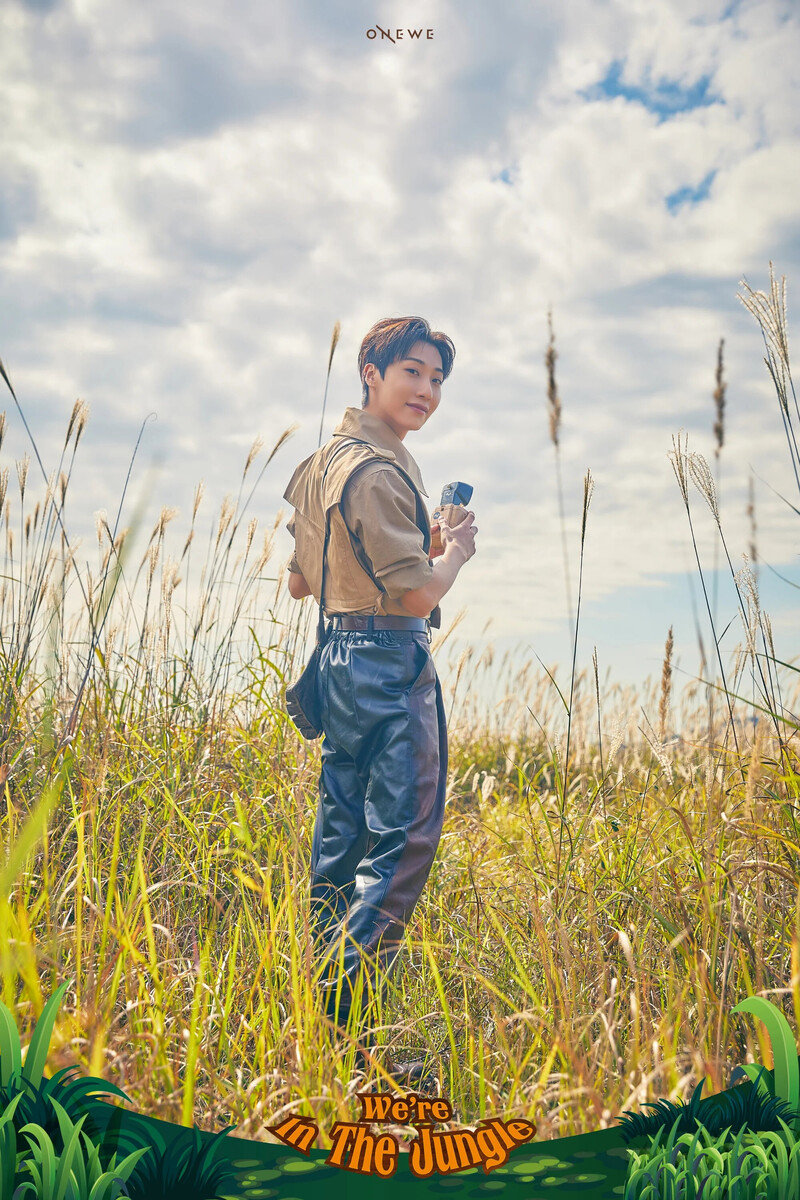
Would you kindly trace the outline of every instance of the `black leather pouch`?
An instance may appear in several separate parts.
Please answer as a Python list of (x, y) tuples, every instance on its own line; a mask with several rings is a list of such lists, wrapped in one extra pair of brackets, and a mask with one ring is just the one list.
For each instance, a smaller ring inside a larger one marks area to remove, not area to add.
[(299, 678), (285, 690), (285, 705), (289, 716), (301, 735), (308, 740), (314, 740), (322, 736), (321, 717), (322, 702), (319, 667), (322, 644), (318, 641), (310, 658)]

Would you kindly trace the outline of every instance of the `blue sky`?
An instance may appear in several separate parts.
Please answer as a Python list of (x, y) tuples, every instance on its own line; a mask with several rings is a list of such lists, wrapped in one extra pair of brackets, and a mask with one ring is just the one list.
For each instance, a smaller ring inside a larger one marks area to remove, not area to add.
[[(688, 431), (690, 447), (712, 460), (716, 347), (724, 337), (727, 385), (726, 434), (719, 464), (722, 520), (737, 568), (750, 540), (747, 500), (750, 470), (791, 498), (794, 484), (756, 325), (735, 298), (740, 278), (764, 289), (770, 258), (792, 288), (800, 281), (798, 14), (791, 3), (572, 0), (569, 5), (443, 0), (348, 4), (345, 15), (317, 2), (269, 5), (243, 1), (136, 5), (112, 0), (12, 0), (4, 6), (0, 62), (0, 350), (47, 461), (54, 463), (75, 396), (92, 405), (73, 497), (73, 528), (91, 540), (95, 509), (114, 511), (141, 422), (151, 413), (131, 491), (146, 488), (153, 521), (164, 503), (177, 507), (175, 546), (202, 477), (209, 515), (238, 484), (244, 458), (259, 433), (270, 446), (292, 422), (299, 428), (267, 470), (252, 510), (270, 527), (294, 464), (315, 448), (331, 328), (343, 323), (328, 396), (328, 433), (346, 405), (360, 403), (355, 358), (365, 329), (387, 314), (421, 313), (454, 338), (458, 357), (438, 414), (410, 446), (433, 498), (451, 477), (474, 483), (480, 547), (445, 603), (445, 620), (466, 607), (460, 639), (528, 647), (548, 663), (567, 663), (569, 652), (553, 447), (548, 438), (544, 364), (549, 304), (554, 314), (562, 404), (561, 459), (574, 601), (584, 472), (596, 479), (585, 550), (579, 664), (598, 658), (621, 681), (657, 673), (670, 623), (683, 668), (697, 669), (697, 649), (688, 578), (694, 572), (687, 523), (668, 457), (673, 433)], [(759, 555), (800, 584), (796, 515), (755, 478)], [(763, 570), (761, 579), (778, 643), (787, 657), (796, 652), (796, 592)], [(713, 566), (713, 524), (699, 496), (695, 497), (702, 562)], [(433, 39), (369, 39), (368, 29), (432, 27)], [(26, 452), (24, 432), (11, 411), (3, 464)], [(722, 616), (734, 616), (733, 595), (721, 579), (718, 599)], [(289, 535), (279, 535), (274, 568), (289, 559)]]

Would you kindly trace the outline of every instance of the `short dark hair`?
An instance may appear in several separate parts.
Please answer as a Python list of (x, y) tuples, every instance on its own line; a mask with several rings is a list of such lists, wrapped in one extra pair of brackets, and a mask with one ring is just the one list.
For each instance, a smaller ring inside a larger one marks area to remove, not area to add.
[(421, 317), (386, 318), (379, 321), (372, 327), (363, 339), (358, 357), (358, 365), (363, 391), (362, 407), (368, 402), (369, 389), (363, 378), (364, 367), (368, 363), (374, 363), (382, 379), (385, 374), (386, 368), (394, 362), (407, 358), (413, 346), (419, 342), (430, 344), (438, 350), (442, 360), (442, 375), (445, 380), (451, 371), (455, 354), (455, 348), (450, 338), (442, 332), (432, 331), (428, 322)]

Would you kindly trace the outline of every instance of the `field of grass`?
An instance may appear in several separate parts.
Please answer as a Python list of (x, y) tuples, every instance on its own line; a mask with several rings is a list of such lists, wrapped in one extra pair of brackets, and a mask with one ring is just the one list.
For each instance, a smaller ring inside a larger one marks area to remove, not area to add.
[[(34, 463), (18, 462), (16, 480), (0, 477), (5, 556), (0, 589), (0, 841), (0, 961), (3, 999), (27, 1031), (58, 984), (71, 979), (54, 1038), (49, 1070), (75, 1063), (122, 1086), (140, 1112), (210, 1130), (231, 1123), (254, 1138), (289, 1111), (316, 1117), (324, 1130), (355, 1112), (357, 1030), (338, 1040), (321, 1015), (307, 939), (307, 875), (320, 749), (297, 736), (282, 707), (281, 687), (301, 666), (312, 603), (294, 604), (248, 509), (260, 446), (249, 455), (236, 502), (226, 502), (200, 550), (201, 495), (187, 543), (171, 550), (168, 510), (161, 515), (143, 557), (132, 563), (124, 531), (99, 524), (95, 575), (78, 570), (67, 519), (69, 488), (85, 413), (77, 406), (58, 469), (38, 495)], [(740, 575), (743, 648), (734, 662), (709, 664), (720, 691), (696, 683), (673, 695), (668, 647), (661, 679), (642, 696), (599, 685), (595, 669), (562, 679), (510, 656), (500, 667), (508, 700), (490, 714), (480, 708), (491, 655), (448, 663), (446, 635), (438, 659), (452, 716), (447, 815), (439, 854), (412, 923), (401, 965), (386, 987), (377, 1019), (385, 1052), (429, 1051), (459, 1125), (489, 1114), (534, 1120), (539, 1139), (607, 1128), (622, 1111), (663, 1096), (687, 1098), (703, 1076), (707, 1093), (724, 1088), (736, 1063), (771, 1060), (762, 1029), (729, 1011), (749, 993), (769, 995), (800, 1028), (800, 771), (797, 718), (800, 674), (774, 647), (752, 580)], [(689, 513), (689, 479), (708, 488), (700, 462), (677, 443), (674, 464)]]

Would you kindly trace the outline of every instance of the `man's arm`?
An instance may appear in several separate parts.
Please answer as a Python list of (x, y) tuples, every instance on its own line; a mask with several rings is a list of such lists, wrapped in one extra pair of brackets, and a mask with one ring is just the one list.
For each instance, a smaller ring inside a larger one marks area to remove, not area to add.
[(312, 594), (311, 590), (305, 578), (301, 573), (290, 570), (288, 578), (288, 586), (290, 595), (295, 599), (299, 599)]
[[(289, 562), (288, 567), (289, 576), (288, 581), (289, 594), (295, 599), (300, 599), (311, 594), (311, 589), (302, 573), (297, 559), (295, 550)], [(294, 512), (286, 527), (291, 536), (295, 538), (296, 512)]]
[(474, 514), (470, 512), (459, 525), (451, 529), (444, 521), (440, 521), (443, 547), (443, 551), (434, 564), (432, 577), (424, 586), (404, 592), (401, 601), (404, 607), (414, 616), (427, 617), (452, 586), (461, 568), (475, 552), (475, 537)]

